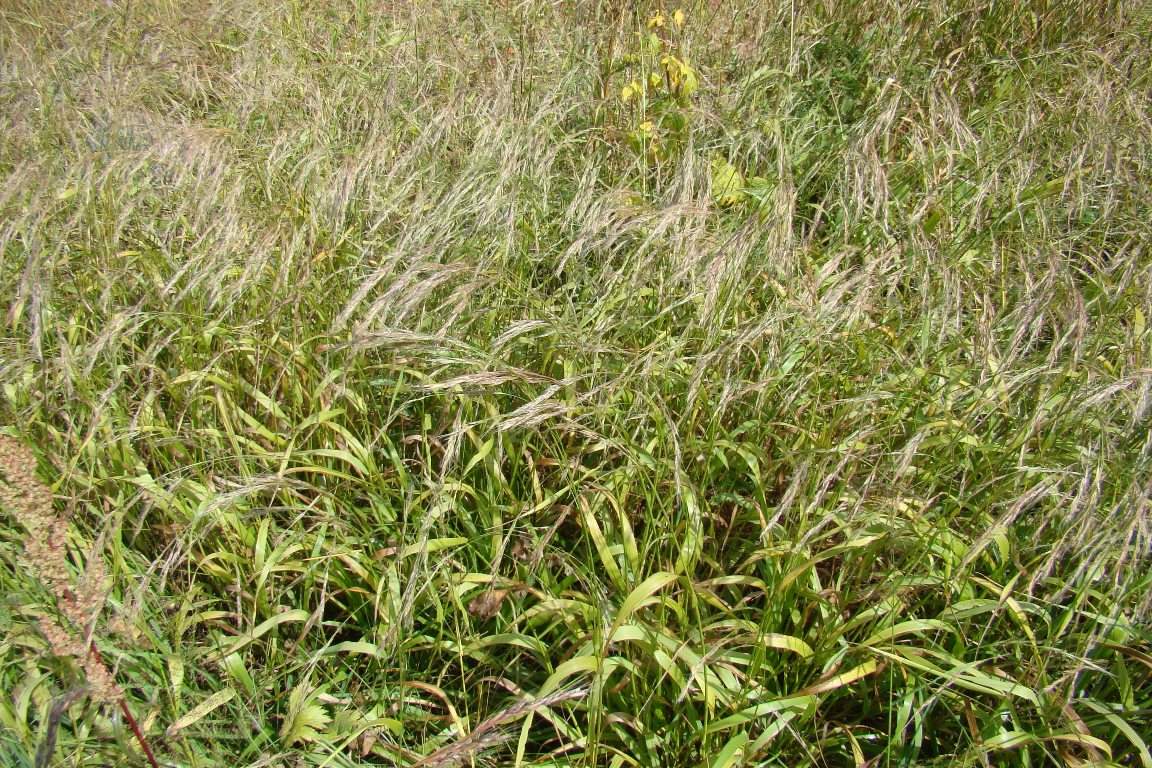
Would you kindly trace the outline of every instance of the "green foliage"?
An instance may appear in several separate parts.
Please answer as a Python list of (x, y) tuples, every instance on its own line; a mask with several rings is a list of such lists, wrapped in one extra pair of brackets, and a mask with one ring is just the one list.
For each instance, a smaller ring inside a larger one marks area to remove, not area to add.
[[(32, 448), (67, 525), (67, 576), (102, 556), (110, 590), (91, 633), (161, 763), (191, 766), (484, 765), (733, 768), (737, 766), (1152, 765), (1152, 584), (1149, 531), (1152, 268), (1152, 76), (1148, 9), (1120, 2), (737, 4), (374, 3), (23, 2), (0, 7), (0, 305), (0, 430)], [(26, 532), (0, 509), (0, 763), (93, 766), (144, 762), (118, 710), (75, 694), (84, 681), (53, 654), (41, 629), (53, 598), (24, 560)]]

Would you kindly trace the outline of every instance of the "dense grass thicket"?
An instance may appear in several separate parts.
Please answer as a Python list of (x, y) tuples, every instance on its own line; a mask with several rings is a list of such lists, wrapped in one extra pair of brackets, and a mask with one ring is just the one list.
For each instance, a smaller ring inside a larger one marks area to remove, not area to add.
[(653, 3), (520, 1), (5, 0), (0, 14), (0, 764), (18, 766), (565, 766), (658, 768), (1152, 765), (1152, 9), (1137, 0), (923, 0)]

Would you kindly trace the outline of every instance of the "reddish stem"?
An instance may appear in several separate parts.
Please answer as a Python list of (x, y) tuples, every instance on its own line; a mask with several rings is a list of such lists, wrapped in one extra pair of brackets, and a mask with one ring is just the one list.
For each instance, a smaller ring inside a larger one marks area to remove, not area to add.
[[(118, 703), (127, 723), (132, 731), (151, 767), (156, 768), (160, 767), (141, 730), (136, 720), (133, 716), (127, 705), (125, 697), (121, 693), (118, 697)], [(90, 643), (90, 649), (97, 663), (107, 671), (107, 667), (104, 663), (96, 642), (93, 639)]]

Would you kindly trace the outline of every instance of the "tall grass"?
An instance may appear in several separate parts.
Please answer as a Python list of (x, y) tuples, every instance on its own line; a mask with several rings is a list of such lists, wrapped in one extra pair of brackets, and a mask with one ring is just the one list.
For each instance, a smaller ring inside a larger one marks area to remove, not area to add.
[[(119, 698), (161, 763), (180, 766), (523, 765), (687, 766), (1152, 765), (1151, 521), (1152, 17), (1141, 2), (1056, 0), (803, 3), (698, 3), (682, 8), (632, 3), (131, 1), (13, 0), (0, 6), (0, 380), (4, 451), (36, 457), (36, 477), (3, 463), (0, 758), (10, 765), (143, 764), (141, 748), (112, 702)], [(40, 551), (19, 494), (30, 487), (52, 496), (38, 513), (64, 547), (50, 579), (23, 553)], [(59, 648), (46, 626), (98, 641), (108, 681)], [(98, 573), (86, 627), (71, 622), (59, 586)]]

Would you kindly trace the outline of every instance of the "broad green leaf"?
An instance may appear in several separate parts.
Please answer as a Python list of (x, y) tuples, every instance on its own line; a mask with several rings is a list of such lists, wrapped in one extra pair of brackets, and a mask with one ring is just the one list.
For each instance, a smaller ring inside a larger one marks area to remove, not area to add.
[(698, 732), (701, 736), (718, 732), (764, 718), (769, 715), (790, 711), (799, 712), (816, 702), (815, 696), (795, 696), (783, 698), (749, 707), (735, 714), (710, 723)]
[(381, 658), (381, 650), (379, 646), (373, 643), (362, 641), (344, 641), (326, 647), (317, 653), (317, 656), (343, 653), (364, 655)]
[(731, 768), (741, 762), (744, 755), (744, 750), (749, 741), (749, 737), (746, 731), (739, 731), (731, 736), (709, 764), (709, 768)]
[(909, 620), (880, 630), (861, 643), (861, 646), (871, 646), (890, 641), (898, 637), (909, 634), (917, 634), (930, 631), (943, 631), (956, 632), (955, 628), (945, 622), (938, 620), (924, 619), (926, 620)]
[(591, 655), (582, 655), (568, 660), (560, 664), (547, 679), (540, 690), (539, 695), (546, 695), (558, 689), (567, 680), (578, 675), (595, 673), (600, 668), (600, 659)]
[(596, 518), (595, 510), (585, 497), (581, 497), (579, 504), (585, 530), (592, 541), (605, 572), (617, 588), (622, 589), (626, 586), (615, 557)]
[(218, 652), (214, 658), (221, 659), (239, 651), (274, 628), (286, 623), (307, 621), (312, 614), (308, 611), (301, 609), (292, 609), (279, 614), (261, 623), (250, 633), (239, 637), (226, 649)]
[(626, 598), (618, 611), (607, 637), (606, 642), (610, 643), (615, 633), (635, 612), (648, 603), (652, 599), (652, 595), (679, 578), (676, 573), (660, 572), (649, 577), (634, 589)]
[(1075, 702), (1077, 704), (1083, 704), (1102, 716), (1114, 727), (1127, 738), (1136, 749), (1143, 768), (1152, 768), (1152, 754), (1145, 739), (1117, 712), (1093, 700), (1082, 699)]

